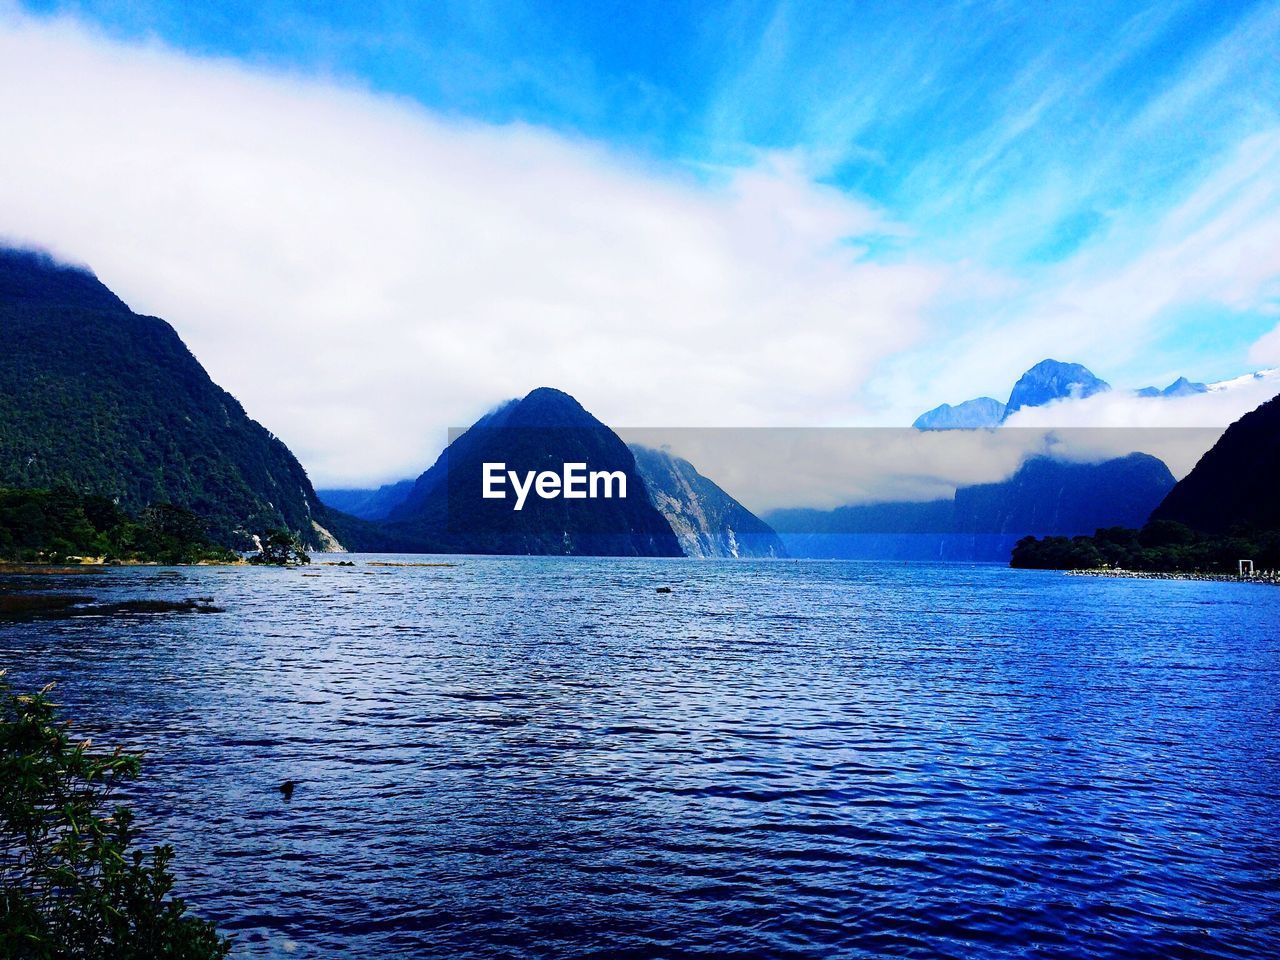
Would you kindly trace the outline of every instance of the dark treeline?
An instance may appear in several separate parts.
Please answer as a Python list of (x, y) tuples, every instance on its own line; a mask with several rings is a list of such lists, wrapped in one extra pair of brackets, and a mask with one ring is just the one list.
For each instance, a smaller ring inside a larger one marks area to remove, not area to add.
[(1153, 572), (1202, 572), (1237, 573), (1239, 560), (1252, 560), (1259, 571), (1280, 569), (1280, 531), (1260, 532), (1238, 529), (1227, 535), (1205, 535), (1175, 521), (1155, 520), (1136, 530), (1120, 527), (1100, 529), (1093, 536), (1024, 538), (1015, 546), (1011, 559), (1012, 567), (1040, 569), (1090, 569), (1109, 568)]
[(70, 557), (100, 557), (110, 561), (138, 560), (171, 564), (236, 560), (238, 555), (210, 541), (207, 522), (190, 511), (168, 504), (152, 504), (135, 516), (123, 510), (111, 499), (64, 490), (0, 489), (0, 559), (15, 561), (60, 562)]

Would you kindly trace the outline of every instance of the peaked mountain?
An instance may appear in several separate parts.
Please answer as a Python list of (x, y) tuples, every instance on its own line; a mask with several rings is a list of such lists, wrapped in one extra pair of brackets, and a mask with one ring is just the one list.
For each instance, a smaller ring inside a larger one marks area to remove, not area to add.
[(1138, 396), (1150, 398), (1155, 397), (1179, 397), (1193, 395), (1208, 392), (1207, 384), (1199, 382), (1192, 382), (1186, 376), (1181, 376), (1163, 390), (1153, 387), (1145, 387), (1136, 391)]
[(329, 519), (301, 465), (282, 442), (249, 417), (236, 399), (216, 385), (165, 320), (135, 314), (88, 270), (61, 264), (43, 253), (0, 248), (0, 486), (28, 488), (65, 486), (83, 494), (107, 496), (132, 512), (161, 501), (187, 508), (209, 521), (213, 537), (228, 546), (249, 547), (252, 534), (283, 526), (298, 534), (309, 547), (335, 545), (323, 526)]
[(912, 425), (917, 430), (974, 429), (997, 427), (1005, 416), (1005, 404), (990, 397), (981, 397), (966, 401), (954, 406), (945, 403), (919, 416)]
[[(954, 406), (945, 403), (922, 414), (914, 422), (912, 427), (922, 430), (978, 429), (998, 426), (1019, 409), (1038, 406), (1067, 397), (1085, 397), (1111, 389), (1108, 383), (1098, 378), (1082, 365), (1047, 359), (1037, 364), (1023, 374), (1012, 389), (1008, 402), (1003, 404), (990, 397), (975, 398)], [(1180, 380), (1167, 389), (1185, 389)]]
[(830, 511), (800, 510), (777, 511), (767, 515), (793, 557), (904, 560), (1007, 561), (1015, 541), (1029, 534), (1067, 536), (1090, 534), (1100, 527), (1141, 525), (1175, 482), (1164, 462), (1146, 454), (1136, 453), (1095, 464), (1068, 463), (1044, 457), (1028, 458), (1011, 477), (1001, 482), (958, 488), (953, 500), (889, 503), (849, 506)]
[(688, 461), (665, 452), (637, 445), (631, 445), (637, 469), (656, 508), (668, 521), (687, 557), (786, 557), (786, 551), (774, 530), (712, 481), (699, 473)]
[(1083, 398), (1109, 390), (1111, 385), (1098, 378), (1083, 365), (1047, 359), (1035, 365), (1022, 375), (1013, 388), (1006, 406), (1005, 419), (1021, 408), (1041, 406), (1055, 400), (1071, 397)]
[[(635, 457), (618, 436), (564, 392), (541, 387), (483, 417), (448, 446), (433, 465), (416, 480), (411, 491), (380, 524), (344, 527), (345, 532), (360, 549), (393, 549), (420, 552), (498, 554), (565, 554), (611, 556), (683, 556), (670, 524), (653, 505), (636, 468)], [(531, 472), (561, 472), (567, 463), (585, 463), (587, 470), (620, 474), (622, 481), (613, 485), (612, 495), (580, 499), (544, 498), (531, 491), (519, 510), (515, 509), (514, 483), (503, 483), (504, 498), (484, 497), (484, 464), (499, 464), (523, 478)]]
[(316, 491), (318, 497), (326, 506), (362, 520), (373, 521), (385, 519), (391, 511), (406, 499), (413, 490), (415, 481), (411, 478), (372, 489), (320, 489)]
[(1202, 533), (1225, 534), (1240, 531), (1248, 533), (1280, 531), (1280, 414), (1280, 395), (1234, 422), (1196, 465), (1168, 494), (1151, 515), (1151, 520), (1176, 521)]

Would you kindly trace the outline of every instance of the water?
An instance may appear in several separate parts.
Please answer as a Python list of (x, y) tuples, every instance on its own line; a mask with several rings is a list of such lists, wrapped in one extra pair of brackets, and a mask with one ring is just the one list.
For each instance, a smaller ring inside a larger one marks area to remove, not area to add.
[[(121, 570), (68, 579), (57, 588), (112, 598), (213, 596), (226, 613), (0, 624), (0, 661), (22, 685), (59, 680), (59, 696), (82, 729), (149, 753), (136, 802), (151, 841), (177, 844), (182, 891), (196, 910), (236, 935), (238, 957), (1161, 957), (1280, 957), (1280, 590), (1247, 584), (1105, 580), (987, 567), (801, 562), (621, 561), (463, 558), (456, 567)], [(286, 778), (300, 782), (289, 804), (276, 789)]]

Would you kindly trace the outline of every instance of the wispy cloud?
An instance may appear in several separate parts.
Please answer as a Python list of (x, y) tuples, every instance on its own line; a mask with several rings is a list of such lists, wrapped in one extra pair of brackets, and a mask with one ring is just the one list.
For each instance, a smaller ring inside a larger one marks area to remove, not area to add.
[[(1081, 361), (1123, 386), (1138, 386), (1184, 373), (1196, 377), (1273, 362), (1269, 339), (1252, 346), (1231, 331), (1234, 324), (1249, 330), (1264, 328), (1280, 293), (1280, 129), (1278, 125), (1245, 138), (1181, 200), (1145, 224), (1134, 219), (1060, 263), (1022, 273), (999, 271), (993, 280), (987, 267), (975, 262), (967, 299), (956, 299), (932, 328), (949, 342), (945, 353), (926, 348), (892, 359), (876, 385), (896, 418), (905, 416), (904, 400), (910, 397), (920, 409), (972, 395), (976, 381), (998, 395), (1029, 365), (1047, 356)], [(1220, 326), (1210, 337), (1197, 328), (1212, 315)], [(967, 289), (958, 285), (948, 290), (953, 296)], [(980, 318), (967, 323), (956, 314)]]

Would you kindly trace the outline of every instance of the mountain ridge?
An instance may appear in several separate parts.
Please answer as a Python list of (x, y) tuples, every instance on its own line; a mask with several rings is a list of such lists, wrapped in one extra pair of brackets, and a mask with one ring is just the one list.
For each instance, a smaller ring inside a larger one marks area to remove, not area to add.
[(1141, 524), (1175, 483), (1165, 463), (1147, 454), (1135, 453), (1093, 464), (1069, 463), (1040, 455), (1027, 458), (1011, 476), (1002, 481), (957, 488), (954, 498), (915, 502), (888, 502), (840, 507), (833, 510), (784, 510), (765, 514), (793, 557), (906, 560), (1007, 561), (1015, 542), (1025, 535), (1071, 535), (1091, 533), (1099, 527)]
[(134, 512), (156, 503), (172, 503), (204, 517), (218, 542), (246, 549), (254, 535), (285, 526), (311, 547), (333, 546), (327, 531), (328, 512), (316, 496), (304, 469), (281, 440), (248, 415), (237, 399), (214, 383), (167, 321), (135, 313), (88, 269), (60, 263), (42, 252), (0, 247), (0, 329), (5, 345), (0, 352), (0, 485), (26, 489), (66, 487), (83, 494), (106, 496)]
[[(651, 502), (632, 453), (621, 439), (571, 396), (554, 388), (538, 387), (521, 399), (509, 401), (487, 414), (451, 442), (432, 465), (415, 480), (410, 494), (389, 510), (385, 519), (369, 528), (348, 528), (356, 543), (382, 550), (388, 542), (417, 552), (613, 556), (683, 556), (683, 552), (669, 523)], [(620, 473), (624, 479), (627, 495), (571, 502), (563, 497), (543, 498), (532, 496), (516, 511), (509, 500), (485, 498), (481, 492), (483, 465), (497, 462), (519, 474), (561, 470), (568, 463), (586, 463), (589, 470)]]

